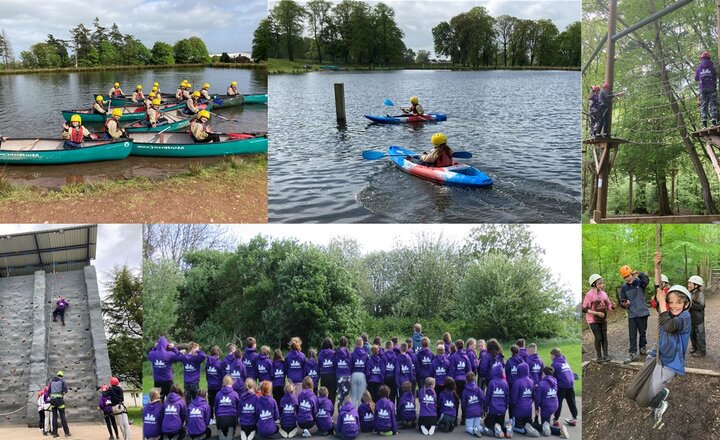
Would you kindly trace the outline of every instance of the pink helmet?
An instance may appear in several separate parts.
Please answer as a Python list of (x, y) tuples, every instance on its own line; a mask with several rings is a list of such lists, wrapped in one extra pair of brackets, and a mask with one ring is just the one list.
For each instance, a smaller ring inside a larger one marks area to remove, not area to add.
[(701, 59), (706, 58), (710, 58), (710, 56), (709, 52), (705, 51), (703, 51), (700, 56)]
[(606, 89), (610, 89), (610, 84), (606, 82), (606, 84), (605, 82), (602, 86), (602, 88)]
[(600, 90), (600, 86), (594, 85), (596, 86), (592, 86), (592, 90), (594, 91), (598, 91)]
[(103, 384), (100, 389), (103, 393), (104, 392), (108, 390), (108, 386), (104, 384)]

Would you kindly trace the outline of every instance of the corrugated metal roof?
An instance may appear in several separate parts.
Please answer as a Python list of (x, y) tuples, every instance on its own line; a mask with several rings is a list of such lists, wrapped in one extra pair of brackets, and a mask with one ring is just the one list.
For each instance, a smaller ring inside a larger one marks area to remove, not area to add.
[(58, 272), (79, 270), (88, 265), (95, 258), (97, 234), (97, 225), (86, 225), (52, 230), (33, 231), (25, 233), (0, 236), (0, 277), (26, 275), (31, 274), (38, 270), (44, 270), (48, 272)]

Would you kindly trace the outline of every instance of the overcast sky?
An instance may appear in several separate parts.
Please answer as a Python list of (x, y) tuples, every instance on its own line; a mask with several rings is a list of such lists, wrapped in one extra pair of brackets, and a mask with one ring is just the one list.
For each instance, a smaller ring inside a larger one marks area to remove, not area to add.
[[(511, 1), (495, 0), (483, 1), (441, 0), (387, 0), (382, 2), (394, 9), (397, 23), (405, 35), (404, 40), (405, 45), (416, 52), (420, 49), (424, 49), (434, 53), (434, 46), (431, 29), (443, 21), (449, 21), (454, 16), (467, 11), (476, 6), (483, 6), (487, 8), (491, 16), (496, 17), (506, 14), (517, 18), (537, 20), (542, 18), (552, 20), (561, 32), (570, 24), (581, 19), (581, 1), (551, 0), (533, 0)], [(365, 1), (374, 5), (377, 1)], [(308, 3), (302, 0), (302, 4)], [(335, 4), (339, 0), (333, 0)]]
[(174, 45), (176, 41), (193, 36), (202, 38), (210, 53), (251, 52), (253, 34), (260, 20), (267, 16), (267, 0), (220, 0), (204, 1), (182, 0), (124, 0), (120, 1), (94, 0), (54, 0), (30, 4), (27, 0), (0, 0), (0, 29), (4, 29), (7, 37), (12, 45), (15, 58), (19, 59), (21, 51), (26, 50), (35, 43), (44, 42), (49, 33), (60, 39), (70, 39), (69, 30), (82, 23), (92, 31), (92, 20), (98, 17), (102, 26), (110, 28), (115, 21), (123, 34), (131, 34), (142, 41), (150, 50), (156, 41), (161, 41)]
[[(100, 224), (98, 228), (96, 258), (90, 264), (95, 265), (102, 297), (106, 289), (104, 285), (112, 279), (111, 274), (114, 267), (126, 265), (133, 270), (136, 275), (140, 273), (142, 261), (141, 249), (142, 245), (142, 225), (110, 224)], [(0, 228), (0, 235), (6, 235), (41, 230), (54, 230), (78, 225), (60, 225), (56, 224), (50, 225), (8, 225), (2, 224)]]
[[(237, 237), (239, 242), (245, 242), (258, 234), (276, 238), (295, 238), (302, 242), (311, 242), (317, 244), (327, 244), (335, 237), (346, 237), (356, 239), (361, 246), (364, 253), (381, 250), (391, 250), (398, 240), (408, 240), (422, 232), (428, 232), (434, 235), (442, 234), (447, 239), (462, 244), (474, 225), (374, 225), (370, 224), (344, 225), (327, 224), (319, 225), (293, 225), (272, 224), (268, 225), (232, 225), (228, 226), (231, 233)], [(537, 244), (546, 251), (542, 261), (551, 271), (562, 286), (572, 291), (574, 299), (579, 302), (582, 294), (581, 275), (581, 224), (569, 224), (567, 225), (529, 225), (529, 229), (535, 234)]]

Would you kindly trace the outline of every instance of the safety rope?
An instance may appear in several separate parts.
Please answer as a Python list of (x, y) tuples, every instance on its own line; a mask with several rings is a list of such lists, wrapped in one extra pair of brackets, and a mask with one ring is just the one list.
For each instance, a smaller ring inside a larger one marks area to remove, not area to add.
[(26, 408), (29, 404), (30, 403), (26, 403), (26, 404), (18, 409), (11, 412), (5, 413), (0, 413), (0, 417), (11, 415), (20, 411)]
[[(655, 226), (655, 241), (656, 253), (659, 253), (661, 250), (662, 226), (663, 225), (657, 224)], [(659, 315), (663, 310), (658, 309), (658, 319), (657, 334), (656, 338), (657, 342), (656, 359), (661, 365), (660, 356), (660, 328), (661, 330)], [(660, 261), (659, 267), (660, 275), (662, 272), (662, 264)], [(658, 284), (662, 287), (662, 282)]]

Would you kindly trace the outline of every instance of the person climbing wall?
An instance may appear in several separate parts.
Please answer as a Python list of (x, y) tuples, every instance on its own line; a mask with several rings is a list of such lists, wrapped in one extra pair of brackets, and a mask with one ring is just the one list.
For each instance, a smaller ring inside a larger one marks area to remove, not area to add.
[(56, 307), (53, 313), (53, 322), (57, 322), (57, 316), (60, 316), (60, 319), (63, 326), (66, 324), (64, 318), (65, 314), (65, 310), (70, 306), (69, 302), (61, 295), (56, 302)]

